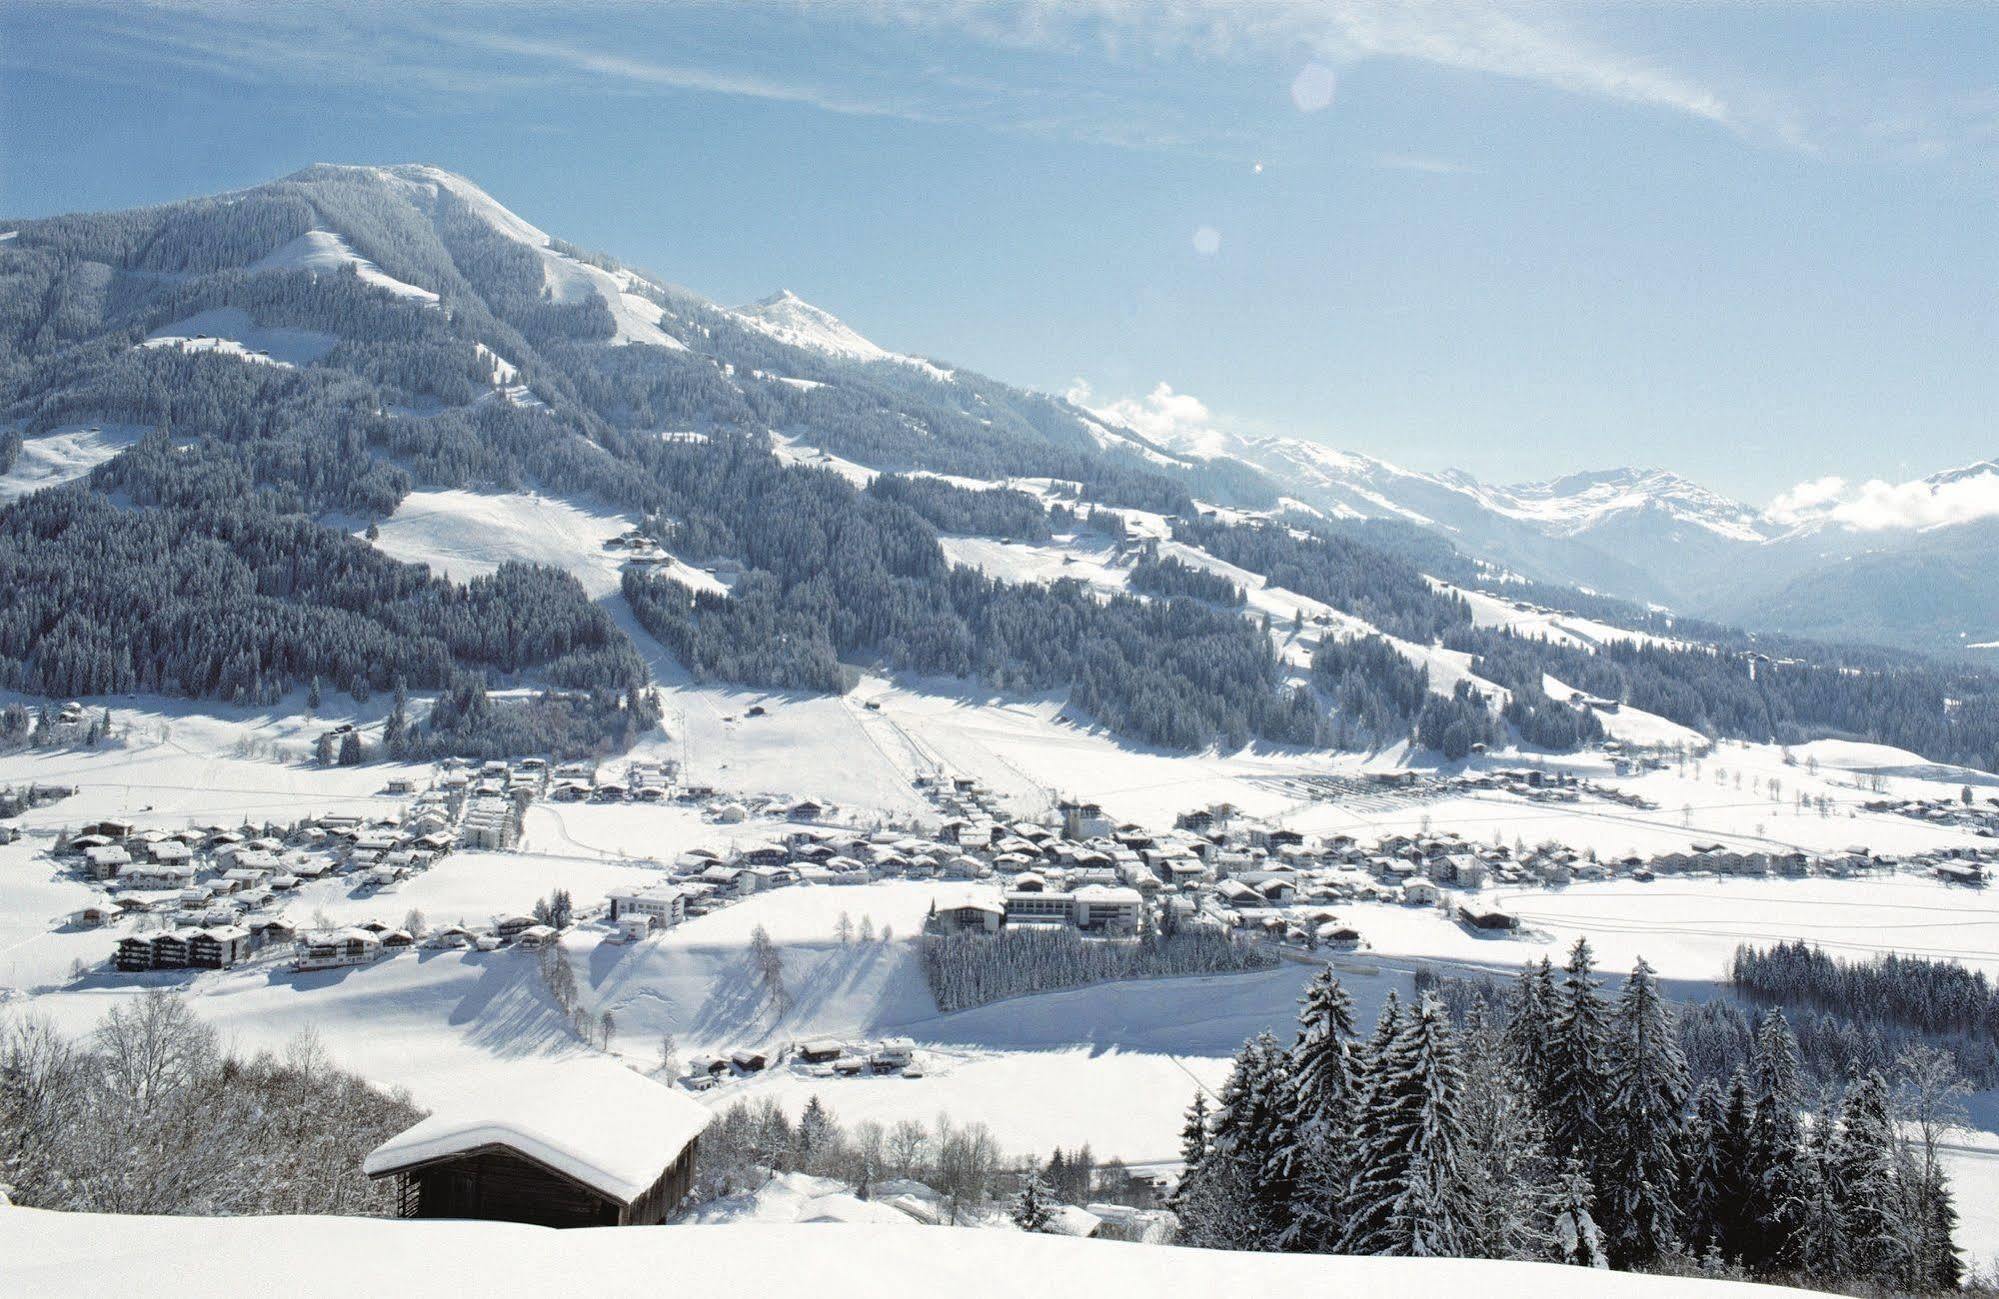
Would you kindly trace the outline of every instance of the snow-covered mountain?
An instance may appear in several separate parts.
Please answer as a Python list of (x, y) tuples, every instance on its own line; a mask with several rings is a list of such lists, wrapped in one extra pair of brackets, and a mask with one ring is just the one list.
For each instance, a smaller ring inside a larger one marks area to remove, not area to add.
[(890, 351), (875, 344), (829, 312), (803, 300), (789, 290), (781, 290), (757, 302), (733, 309), (733, 314), (748, 325), (788, 345), (807, 349), (835, 358), (863, 362), (890, 362), (913, 366), (941, 380), (950, 378), (949, 372), (925, 360)]
[[(645, 461), (620, 438), (746, 429), (874, 470), (921, 470), (984, 482), (1030, 479), (1086, 484), (1085, 496), (1160, 509), (1182, 492), (1209, 503), (1255, 509), (1289, 506), (1337, 520), (1389, 520), (1438, 534), (1468, 555), (1534, 578), (1763, 627), (1935, 649), (1999, 641), (1999, 606), (1986, 573), (1987, 522), (1999, 513), (1999, 464), (1986, 460), (1909, 484), (1821, 482), (1766, 511), (1726, 498), (1665, 469), (1608, 469), (1501, 486), (1456, 471), (1426, 472), (1297, 438), (1233, 433), (1211, 419), (1154, 421), (1022, 389), (878, 345), (828, 311), (787, 291), (732, 309), (542, 231), (467, 179), (435, 167), (317, 165), (260, 187), (158, 208), (17, 222), (3, 253), (19, 277), (21, 383), (0, 426), (0, 497), (86, 471), (125, 444), (80, 436), (96, 428), (157, 426), (151, 374), (216, 355), (297, 381), (293, 390), (247, 389), (220, 371), (194, 375), (218, 390), (198, 411), (276, 401), (313, 407), (270, 424), (297, 432), (297, 454), (323, 455), (325, 429), (345, 420), (349, 437), (395, 451), (352, 483), (348, 466), (299, 472), (319, 508), (380, 509), (397, 496), (396, 464), (437, 486), (564, 479), (600, 495), (639, 489), (600, 480), (608, 462)], [(37, 301), (65, 301), (62, 330), (32, 329)], [(502, 428), (495, 407), (546, 416)]]
[(1111, 408), (1088, 412), (1104, 443), (1123, 438), (1161, 461), (1228, 460), (1256, 467), (1290, 500), (1336, 519), (1393, 520), (1437, 532), (1468, 554), (1528, 576), (1762, 628), (1950, 653), (1999, 639), (1999, 580), (1988, 576), (1993, 531), (1999, 531), (1999, 461), (1986, 460), (1902, 484), (1827, 481), (1765, 510), (1728, 498), (1667, 469), (1622, 467), (1574, 473), (1540, 482), (1496, 486), (1457, 470), (1426, 472), (1294, 437), (1237, 435), (1203, 423), (1143, 433)]

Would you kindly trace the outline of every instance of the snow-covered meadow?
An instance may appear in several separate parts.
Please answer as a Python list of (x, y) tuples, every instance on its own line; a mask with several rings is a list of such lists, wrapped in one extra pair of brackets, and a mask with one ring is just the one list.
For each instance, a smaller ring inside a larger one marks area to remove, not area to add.
[(1721, 1282), (1699, 1282), (1527, 1263), (1234, 1253), (1080, 1241), (1063, 1237), (897, 1223), (810, 1223), (766, 1219), (712, 1226), (555, 1230), (494, 1222), (412, 1222), (333, 1218), (175, 1218), (62, 1214), (25, 1209), (0, 1211), (0, 1250), (20, 1291), (56, 1299), (138, 1291), (167, 1298), (213, 1294), (217, 1258), (281, 1259), (288, 1276), (311, 1278), (349, 1275), (363, 1259), (369, 1272), (384, 1277), (448, 1276), (456, 1289), (487, 1296), (537, 1298), (585, 1287), (606, 1297), (657, 1293), (665, 1277), (678, 1289), (786, 1293), (819, 1278), (874, 1275), (890, 1264), (931, 1292), (976, 1299), (1037, 1295), (1057, 1299), (1094, 1299), (1117, 1294), (1362, 1293), (1382, 1299), (1423, 1299), (1448, 1292), (1542, 1299), (1664, 1299), (1668, 1296), (1782, 1296), (1805, 1292)]

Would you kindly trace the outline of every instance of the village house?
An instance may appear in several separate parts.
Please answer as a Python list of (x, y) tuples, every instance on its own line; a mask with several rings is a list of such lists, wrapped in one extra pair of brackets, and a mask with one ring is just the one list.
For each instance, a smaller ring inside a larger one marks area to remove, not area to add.
[(682, 922), (686, 915), (687, 894), (683, 889), (664, 883), (616, 890), (608, 894), (609, 918), (614, 923), (633, 916), (643, 917), (655, 928), (669, 928)]
[(369, 964), (382, 955), (382, 944), (378, 935), (365, 928), (358, 927), (300, 937), (296, 942), (293, 969), (303, 972)]
[(1008, 918), (1008, 908), (1002, 903), (975, 899), (970, 899), (953, 906), (939, 909), (936, 916), (939, 929), (946, 933), (972, 932), (985, 933), (996, 933)]
[(1142, 895), (1137, 890), (1122, 886), (1094, 884), (1077, 889), (1071, 896), (1074, 908), (1073, 921), (1077, 928), (1087, 931), (1136, 932), (1141, 922), (1144, 906)]

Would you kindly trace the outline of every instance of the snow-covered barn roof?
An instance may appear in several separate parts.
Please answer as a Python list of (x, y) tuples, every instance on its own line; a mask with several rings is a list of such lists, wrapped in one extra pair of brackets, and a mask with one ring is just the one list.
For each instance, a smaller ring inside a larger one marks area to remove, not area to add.
[(709, 1110), (683, 1094), (609, 1062), (588, 1067), (572, 1062), (560, 1067), (532, 1063), (481, 1076), (475, 1084), (442, 1100), (430, 1116), (370, 1152), (363, 1164), (369, 1176), (381, 1176), (493, 1144), (508, 1147), (621, 1203), (630, 1203), (647, 1191), (709, 1123)]

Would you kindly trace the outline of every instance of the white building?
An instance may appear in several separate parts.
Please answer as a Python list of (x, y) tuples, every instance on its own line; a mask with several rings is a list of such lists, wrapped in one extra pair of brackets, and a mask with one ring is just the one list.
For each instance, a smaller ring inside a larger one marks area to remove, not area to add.
[(1143, 898), (1138, 890), (1126, 886), (1090, 885), (1079, 889), (1069, 896), (1073, 899), (1073, 923), (1080, 929), (1091, 931), (1111, 929), (1135, 932), (1140, 924), (1143, 912)]
[(304, 936), (296, 940), (294, 969), (304, 971), (337, 968), (367, 964), (379, 958), (383, 952), (380, 937), (366, 929), (349, 928), (341, 930)]
[(645, 917), (656, 927), (667, 928), (677, 925), (686, 917), (686, 890), (664, 884), (654, 884), (645, 887), (613, 890), (608, 895), (610, 921), (618, 922), (632, 916)]

